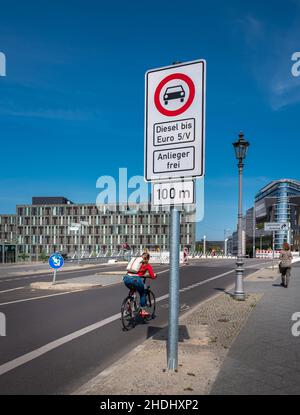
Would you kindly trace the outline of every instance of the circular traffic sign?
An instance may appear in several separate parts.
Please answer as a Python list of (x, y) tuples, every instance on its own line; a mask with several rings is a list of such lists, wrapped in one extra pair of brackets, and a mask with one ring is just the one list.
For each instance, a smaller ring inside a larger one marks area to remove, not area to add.
[(48, 261), (50, 267), (54, 269), (58, 269), (62, 267), (64, 264), (64, 260), (60, 253), (55, 253), (51, 255)]
[[(185, 112), (191, 105), (194, 99), (195, 95), (195, 87), (194, 83), (190, 77), (185, 74), (181, 73), (175, 73), (167, 76), (160, 82), (155, 91), (154, 98), (154, 102), (157, 109), (160, 113), (166, 116), (170, 117), (179, 115)], [(186, 92), (181, 84), (175, 86), (170, 83), (170, 87), (167, 87), (164, 94), (161, 94), (162, 90), (169, 82), (175, 80), (179, 80), (184, 82), (188, 87), (188, 94)], [(171, 99), (176, 99), (184, 103), (176, 109), (167, 109), (166, 107)]]

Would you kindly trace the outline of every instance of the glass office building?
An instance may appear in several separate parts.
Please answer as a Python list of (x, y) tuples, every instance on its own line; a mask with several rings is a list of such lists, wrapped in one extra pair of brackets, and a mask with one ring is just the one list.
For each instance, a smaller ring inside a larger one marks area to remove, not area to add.
[(255, 196), (255, 213), (256, 223), (261, 225), (265, 222), (277, 222), (282, 223), (286, 222), (290, 224), (290, 229), (275, 232), (275, 249), (281, 249), (284, 242), (288, 242), (293, 244), (295, 249), (299, 249), (300, 229), (300, 182), (292, 179), (282, 179), (273, 181), (261, 189)]

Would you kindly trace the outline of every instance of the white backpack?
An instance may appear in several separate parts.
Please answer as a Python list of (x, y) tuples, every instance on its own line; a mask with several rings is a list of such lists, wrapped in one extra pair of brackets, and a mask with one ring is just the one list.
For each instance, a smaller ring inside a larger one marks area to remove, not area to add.
[(129, 273), (137, 274), (141, 266), (143, 259), (142, 261), (142, 257), (133, 257), (129, 262), (126, 269)]

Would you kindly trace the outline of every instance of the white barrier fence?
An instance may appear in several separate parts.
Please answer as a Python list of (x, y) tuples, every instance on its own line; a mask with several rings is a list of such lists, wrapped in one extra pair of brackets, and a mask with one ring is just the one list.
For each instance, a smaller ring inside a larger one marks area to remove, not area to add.
[[(150, 263), (153, 264), (169, 264), (170, 260), (170, 255), (169, 251), (161, 252), (151, 251), (149, 252), (150, 256)], [(231, 255), (204, 255), (196, 253), (192, 255), (188, 255), (188, 259), (236, 259), (236, 257)], [(180, 250), (180, 263), (183, 264), (184, 262), (184, 252)]]
[[(261, 259), (272, 259), (273, 257), (273, 251), (271, 250), (257, 250), (256, 253), (256, 258)], [(281, 251), (280, 250), (276, 250), (275, 252), (274, 250), (274, 258), (277, 259), (278, 259)], [(299, 252), (295, 252), (297, 251), (293, 252), (292, 251), (293, 258), (298, 258), (299, 256)]]
[[(153, 252), (149, 251), (150, 259), (150, 264), (169, 264), (170, 262), (170, 255), (169, 251), (162, 252), (158, 252), (154, 251)], [(184, 261), (184, 255), (182, 250), (180, 253), (180, 263), (183, 263)]]

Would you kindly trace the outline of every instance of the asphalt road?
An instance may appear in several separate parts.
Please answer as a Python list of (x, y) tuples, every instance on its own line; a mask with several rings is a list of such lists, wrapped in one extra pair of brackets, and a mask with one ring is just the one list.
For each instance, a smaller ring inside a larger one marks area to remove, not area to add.
[[(36, 276), (23, 277), (0, 281), (0, 312), (5, 313), (7, 326), (7, 337), (0, 337), (0, 394), (68, 394), (75, 390), (157, 331), (168, 322), (168, 287), (169, 277), (168, 266), (156, 266), (155, 271), (161, 272), (158, 279), (151, 282), (151, 286), (157, 297), (157, 317), (148, 324), (141, 324), (129, 332), (122, 331), (119, 315), (120, 305), (128, 290), (122, 284), (57, 295), (46, 291), (31, 291), (27, 285), (32, 281), (36, 281)], [(234, 282), (234, 260), (195, 260), (188, 266), (180, 267), (180, 297), (181, 313), (205, 299), (226, 288)], [(263, 266), (267, 262), (262, 260), (245, 260), (245, 271), (246, 275)], [(65, 273), (71, 278), (80, 275), (91, 275), (91, 269)], [(107, 269), (123, 269), (119, 266), (101, 267)], [(45, 275), (43, 281), (52, 277)]]
[[(31, 274), (20, 276), (21, 275), (11, 276), (4, 276), (0, 277), (0, 296), (2, 291), (18, 287), (22, 287), (36, 281), (52, 281), (53, 277), (53, 273), (42, 273), (37, 274), (29, 275)], [(57, 270), (57, 280), (63, 279), (67, 279), (84, 276), (92, 275), (96, 272), (101, 272), (119, 270), (124, 270), (124, 264), (120, 265), (120, 264), (111, 265), (99, 264), (92, 267), (84, 268), (78, 267), (78, 269), (72, 270)], [(49, 269), (49, 265), (47, 268)]]

